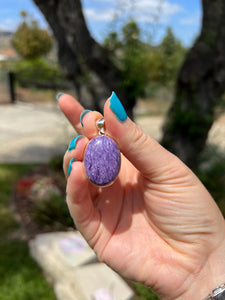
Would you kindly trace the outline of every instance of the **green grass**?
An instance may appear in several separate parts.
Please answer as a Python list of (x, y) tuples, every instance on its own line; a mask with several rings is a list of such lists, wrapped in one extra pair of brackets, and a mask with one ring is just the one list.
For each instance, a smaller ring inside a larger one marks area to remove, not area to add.
[(10, 300), (14, 299), (19, 300), (37, 300), (35, 299), (44, 300), (51, 300), (55, 299), (52, 289), (49, 287), (35, 262), (31, 259), (29, 255), (29, 251), (26, 243), (16, 239), (7, 242), (1, 241), (0, 244), (0, 300)]
[(19, 239), (19, 237), (15, 238), (18, 229), (18, 225), (14, 218), (13, 214), (10, 208), (12, 193), (13, 188), (17, 180), (33, 166), (29, 165), (8, 164), (0, 164), (0, 218), (1, 222), (0, 231), (0, 300), (56, 300), (52, 288), (48, 285), (39, 268), (29, 255), (29, 250), (26, 242)]

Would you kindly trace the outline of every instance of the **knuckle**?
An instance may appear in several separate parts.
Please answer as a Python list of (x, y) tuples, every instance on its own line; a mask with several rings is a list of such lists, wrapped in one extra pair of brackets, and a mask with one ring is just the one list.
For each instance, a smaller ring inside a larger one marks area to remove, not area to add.
[(144, 147), (149, 146), (147, 147), (154, 145), (154, 140), (141, 129), (138, 125), (134, 125), (133, 129), (131, 133), (132, 143), (130, 143), (130, 147), (135, 146), (135, 148), (139, 148), (140, 149)]

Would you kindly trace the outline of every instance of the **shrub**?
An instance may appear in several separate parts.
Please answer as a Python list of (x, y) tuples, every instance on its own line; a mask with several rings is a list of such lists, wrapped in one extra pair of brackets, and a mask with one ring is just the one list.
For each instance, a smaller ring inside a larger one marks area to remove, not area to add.
[(71, 217), (70, 216), (66, 202), (64, 197), (55, 193), (52, 193), (50, 197), (45, 199), (43, 199), (40, 201), (35, 201), (33, 211), (34, 217), (37, 222), (44, 227), (48, 227), (53, 226), (56, 228), (61, 229), (64, 227), (71, 227), (73, 226), (73, 222)]
[(58, 65), (50, 63), (45, 60), (41, 58), (37, 58), (39, 59), (27, 60), (22, 60), (16, 63), (15, 64), (13, 70), (16, 74), (17, 79), (19, 83), (23, 84), (30, 83), (41, 83), (50, 82), (53, 84), (62, 84), (63, 82), (63, 76), (61, 71)]
[(12, 38), (12, 44), (15, 49), (22, 58), (27, 59), (34, 59), (42, 56), (47, 54), (51, 50), (52, 44), (52, 39), (48, 31), (39, 27), (38, 22), (31, 17), (30, 18), (25, 11), (21, 13), (23, 20), (19, 25)]
[(224, 186), (225, 180), (225, 156), (224, 152), (220, 151), (216, 146), (208, 146), (202, 154), (200, 158), (201, 159), (200, 166), (199, 170), (198, 170), (197, 174), (200, 179), (212, 195), (212, 196), (217, 203), (225, 217), (225, 184)]

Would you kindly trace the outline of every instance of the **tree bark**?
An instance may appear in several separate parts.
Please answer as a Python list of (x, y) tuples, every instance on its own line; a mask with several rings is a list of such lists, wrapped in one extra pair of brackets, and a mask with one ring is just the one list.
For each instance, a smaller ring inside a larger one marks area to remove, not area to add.
[(190, 167), (195, 170), (198, 166), (198, 161), (199, 155), (205, 147), (209, 131), (213, 123), (215, 106), (222, 96), (225, 90), (225, 0), (202, 0), (203, 12), (203, 17), (201, 34), (188, 54), (184, 63), (178, 75), (176, 91), (174, 101), (169, 111), (164, 125), (162, 143), (165, 147), (177, 155)]
[[(87, 102), (85, 98), (87, 97), (91, 98), (91, 108), (101, 110), (102, 105), (109, 96), (113, 90), (116, 92), (127, 110), (129, 116), (133, 118), (133, 109), (136, 103), (136, 99), (127, 97), (128, 93), (121, 90), (121, 73), (113, 63), (110, 54), (99, 44), (92, 38), (86, 24), (80, 0), (33, 0), (45, 17), (51, 28), (58, 43), (58, 53), (59, 61), (65, 74), (69, 77), (73, 79), (76, 89), (78, 92), (79, 100), (83, 103)], [(85, 85), (83, 78), (87, 78), (88, 81)]]

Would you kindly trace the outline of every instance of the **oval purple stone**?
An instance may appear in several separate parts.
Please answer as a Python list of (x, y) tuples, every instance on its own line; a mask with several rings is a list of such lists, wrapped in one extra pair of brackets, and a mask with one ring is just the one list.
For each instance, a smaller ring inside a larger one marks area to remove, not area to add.
[(99, 136), (92, 139), (89, 143), (86, 149), (84, 157), (84, 163), (85, 169), (87, 176), (92, 183), (99, 186), (103, 186), (108, 185), (114, 181), (119, 173), (121, 161), (119, 148), (115, 142), (110, 138), (106, 136)]

